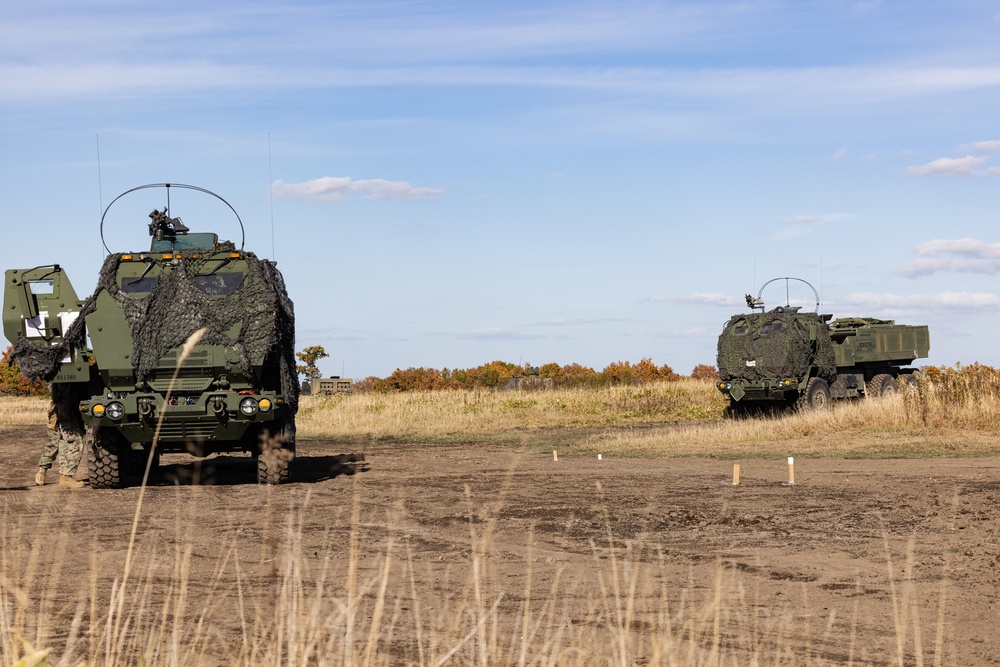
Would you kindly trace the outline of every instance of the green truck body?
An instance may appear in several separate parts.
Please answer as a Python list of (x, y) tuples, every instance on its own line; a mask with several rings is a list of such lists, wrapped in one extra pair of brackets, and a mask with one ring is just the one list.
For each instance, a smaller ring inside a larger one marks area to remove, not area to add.
[[(294, 365), (294, 318), (281, 276), (273, 264), (218, 238), (215, 233), (189, 233), (181, 221), (155, 211), (150, 250), (109, 254), (105, 261), (96, 290), (89, 299), (80, 301), (64, 270), (57, 265), (27, 269), (12, 269), (5, 272), (3, 328), (23, 373), (57, 382), (85, 383), (90, 397), (79, 402), (80, 413), (92, 430), (87, 464), (92, 488), (121, 487), (125, 475), (143, 469), (151, 455), (156, 463), (160, 453), (184, 452), (197, 456), (244, 451), (256, 457), (259, 483), (288, 482), (295, 450), (295, 417), (299, 387)], [(201, 335), (179, 364), (186, 343)]]
[(921, 325), (900, 325), (891, 320), (868, 318), (843, 318), (830, 321), (832, 316), (799, 312), (799, 308), (779, 307), (771, 311), (733, 316), (719, 336), (718, 350), (719, 388), (730, 400), (728, 414), (735, 416), (756, 410), (791, 406), (822, 408), (832, 399), (878, 396), (896, 391), (900, 382), (916, 383), (916, 369), (906, 367), (917, 359), (927, 357), (930, 345), (928, 326)]

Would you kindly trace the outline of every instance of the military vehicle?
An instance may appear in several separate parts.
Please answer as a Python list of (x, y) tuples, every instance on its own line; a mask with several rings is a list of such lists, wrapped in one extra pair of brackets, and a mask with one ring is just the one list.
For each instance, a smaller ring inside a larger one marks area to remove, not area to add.
[(328, 378), (317, 378), (311, 382), (310, 395), (318, 395), (353, 394), (353, 378), (343, 378), (339, 376), (333, 376)]
[[(726, 416), (735, 417), (759, 412), (793, 408), (826, 409), (832, 399), (882, 396), (897, 391), (900, 382), (917, 384), (917, 369), (906, 367), (916, 359), (927, 357), (930, 345), (928, 327), (921, 325), (897, 325), (895, 321), (864, 317), (847, 317), (831, 321), (832, 315), (819, 313), (819, 297), (812, 285), (798, 278), (776, 278), (763, 284), (756, 298), (745, 295), (751, 314), (738, 314), (729, 319), (719, 337), (717, 364), (720, 380), (717, 387), (730, 400)], [(794, 280), (807, 284), (817, 299), (815, 312), (801, 312), (801, 306), (783, 305), (766, 312), (761, 294), (766, 287), (777, 280), (787, 281)]]
[[(195, 186), (163, 183), (138, 186), (118, 196), (104, 211), (99, 230), (108, 253), (92, 296), (80, 301), (65, 271), (58, 264), (5, 271), (3, 331), (14, 347), (12, 356), (25, 375), (55, 382), (87, 383), (90, 397), (78, 406), (92, 433), (88, 456), (89, 482), (93, 488), (118, 488), (126, 477), (158, 463), (160, 453), (184, 452), (197, 456), (245, 451), (257, 458), (257, 481), (274, 485), (289, 481), (295, 453), (295, 417), (300, 389), (295, 368), (293, 306), (274, 262), (263, 260), (243, 249), (243, 223), (231, 205), (215, 193)], [(148, 250), (111, 253), (105, 240), (105, 220), (111, 207), (125, 195), (150, 188), (166, 189), (166, 208), (149, 213), (148, 231), (152, 241)], [(241, 239), (239, 247), (211, 232), (193, 232), (177, 217), (171, 217), (170, 191), (179, 188), (205, 193), (224, 203), (240, 223)], [(182, 364), (178, 364), (185, 344), (197, 331), (202, 333)]]

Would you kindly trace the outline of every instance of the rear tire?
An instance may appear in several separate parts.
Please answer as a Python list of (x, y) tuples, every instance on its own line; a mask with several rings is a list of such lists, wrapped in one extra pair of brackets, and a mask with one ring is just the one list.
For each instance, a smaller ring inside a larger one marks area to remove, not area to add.
[(291, 478), (292, 467), (295, 457), (295, 448), (294, 421), (290, 420), (285, 423), (263, 428), (260, 433), (259, 452), (257, 456), (257, 481), (261, 484), (275, 485), (288, 483)]
[(878, 374), (867, 384), (866, 393), (869, 397), (881, 397), (894, 395), (898, 392), (899, 386), (897, 380), (892, 376), (888, 374)]
[(831, 393), (829, 385), (824, 379), (815, 377), (809, 380), (805, 390), (798, 399), (796, 404), (799, 411), (813, 410), (816, 411), (824, 411), (830, 409), (831, 399)]
[(88, 458), (88, 473), (90, 487), (99, 489), (120, 488), (122, 484), (120, 460), (123, 439), (118, 432), (113, 429), (99, 427), (95, 428)]

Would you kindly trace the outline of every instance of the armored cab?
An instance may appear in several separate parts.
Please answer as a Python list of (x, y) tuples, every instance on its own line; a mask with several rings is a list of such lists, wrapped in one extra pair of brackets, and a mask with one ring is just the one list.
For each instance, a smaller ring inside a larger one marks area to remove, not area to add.
[(793, 407), (826, 408), (831, 399), (879, 396), (896, 391), (899, 381), (914, 383), (916, 369), (906, 367), (918, 358), (926, 358), (930, 347), (928, 327), (921, 325), (897, 325), (894, 321), (871, 318), (843, 318), (831, 321), (832, 315), (801, 312), (801, 307), (779, 306), (765, 313), (759, 293), (757, 299), (747, 294), (747, 302), (753, 312), (733, 316), (725, 325), (718, 341), (719, 388), (729, 399), (728, 415), (735, 416), (755, 411)]
[[(151, 455), (155, 463), (161, 453), (186, 452), (200, 457), (216, 453), (246, 452), (257, 458), (257, 481), (274, 484), (288, 481), (295, 452), (295, 419), (299, 389), (294, 357), (294, 313), (281, 276), (274, 263), (260, 258), (211, 232), (193, 232), (166, 209), (150, 213), (149, 232), (152, 240), (148, 250), (109, 253), (92, 296), (80, 302), (60, 266), (6, 271), (4, 332), (14, 345), (14, 357), (24, 373), (58, 382), (88, 383), (91, 398), (80, 402), (80, 412), (94, 431), (87, 464), (92, 488), (118, 487), (128, 472), (142, 469)], [(221, 197), (195, 186), (159, 184), (131, 190), (160, 187), (188, 188)]]

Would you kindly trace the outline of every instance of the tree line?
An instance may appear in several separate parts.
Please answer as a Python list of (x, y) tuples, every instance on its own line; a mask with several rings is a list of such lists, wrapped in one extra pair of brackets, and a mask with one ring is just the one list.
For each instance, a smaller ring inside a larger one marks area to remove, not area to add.
[[(613, 362), (600, 371), (576, 363), (564, 365), (549, 363), (537, 367), (530, 364), (517, 364), (496, 360), (476, 367), (461, 369), (408, 368), (396, 370), (385, 378), (370, 376), (354, 383), (354, 390), (387, 393), (455, 389), (494, 389), (506, 387), (513, 381), (524, 387), (598, 387), (612, 385), (635, 385), (653, 382), (677, 380), (682, 377), (666, 364), (658, 366), (649, 358), (643, 358), (639, 362), (619, 361)], [(23, 396), (43, 396), (48, 394), (48, 384), (40, 380), (31, 381), (21, 374), (16, 364), (9, 361), (12, 348), (8, 346), (0, 359), (0, 395)], [(322, 377), (317, 365), (320, 360), (329, 356), (321, 346), (310, 346), (295, 354), (301, 363), (296, 369), (307, 383)], [(718, 376), (714, 366), (701, 364), (695, 366), (689, 377), (700, 380), (714, 381)]]
[[(361, 392), (392, 393), (414, 391), (473, 389), (485, 389), (490, 390), (512, 386), (523, 388), (576, 388), (618, 385), (637, 385), (655, 382), (679, 380), (683, 377), (666, 364), (658, 366), (649, 358), (644, 358), (637, 363), (626, 361), (613, 362), (600, 371), (576, 363), (565, 365), (549, 363), (536, 367), (526, 364), (521, 365), (497, 360), (473, 368), (461, 369), (408, 368), (396, 370), (385, 378), (370, 376), (354, 383), (354, 391)], [(706, 365), (697, 365), (690, 377), (701, 380), (714, 381), (717, 377), (715, 367)]]

